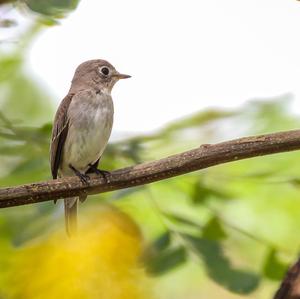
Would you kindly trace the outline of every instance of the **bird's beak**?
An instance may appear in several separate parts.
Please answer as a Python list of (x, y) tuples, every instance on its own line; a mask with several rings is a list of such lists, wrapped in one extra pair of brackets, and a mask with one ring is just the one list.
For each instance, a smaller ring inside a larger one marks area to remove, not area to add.
[(124, 79), (131, 78), (131, 76), (126, 74), (116, 73), (114, 76), (119, 79)]

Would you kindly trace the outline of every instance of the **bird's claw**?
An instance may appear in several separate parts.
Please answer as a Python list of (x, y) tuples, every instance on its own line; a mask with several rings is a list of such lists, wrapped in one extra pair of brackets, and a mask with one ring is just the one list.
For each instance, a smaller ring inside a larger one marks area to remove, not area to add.
[(109, 171), (104, 170), (96, 169), (95, 173), (100, 176), (102, 176), (102, 178), (106, 181), (104, 182), (109, 183), (109, 178), (111, 174)]
[(83, 184), (88, 184), (88, 182), (90, 179), (89, 175), (85, 174), (82, 173), (75, 168), (71, 165), (69, 165), (69, 166), (74, 172), (77, 177), (79, 177), (79, 178)]
[(80, 179), (83, 184), (88, 184), (89, 179), (90, 181), (90, 176), (86, 174), (78, 173), (80, 174), (76, 174)]
[(98, 175), (98, 176), (102, 176), (102, 178), (107, 182), (105, 183), (109, 183), (109, 177), (111, 174), (109, 171), (103, 170), (98, 169), (97, 167), (91, 164), (89, 164), (90, 168), (90, 172), (92, 172)]

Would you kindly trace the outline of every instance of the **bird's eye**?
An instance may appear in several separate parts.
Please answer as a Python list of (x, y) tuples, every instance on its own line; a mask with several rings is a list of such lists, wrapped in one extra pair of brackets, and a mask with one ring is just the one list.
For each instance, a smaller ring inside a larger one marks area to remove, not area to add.
[(109, 75), (110, 71), (108, 67), (104, 66), (105, 67), (100, 68), (100, 71), (102, 75), (107, 76)]

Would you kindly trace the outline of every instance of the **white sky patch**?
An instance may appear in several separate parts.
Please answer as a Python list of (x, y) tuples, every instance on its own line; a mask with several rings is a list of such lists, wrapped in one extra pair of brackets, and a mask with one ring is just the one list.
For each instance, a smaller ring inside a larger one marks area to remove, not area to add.
[(77, 10), (64, 20), (60, 26), (52, 27), (37, 38), (30, 53), (30, 66), (38, 77), (42, 78), (52, 94), (57, 98), (57, 104), (67, 94), (74, 71), (78, 64), (88, 59), (102, 58), (112, 63), (120, 72), (132, 75), (131, 79), (121, 81), (114, 87), (113, 94), (115, 106), (115, 121), (113, 131), (146, 131), (154, 129), (169, 121), (204, 108), (213, 106), (224, 107), (234, 107), (253, 97), (270, 97), (290, 92), (296, 96), (295, 109), (300, 111), (300, 40), (299, 36), (300, 24), (300, 2), (281, 0), (212, 0), (208, 1), (204, 0), (154, 0), (150, 1), (130, 0), (114, 0), (106, 1), (90, 0), (81, 2)]

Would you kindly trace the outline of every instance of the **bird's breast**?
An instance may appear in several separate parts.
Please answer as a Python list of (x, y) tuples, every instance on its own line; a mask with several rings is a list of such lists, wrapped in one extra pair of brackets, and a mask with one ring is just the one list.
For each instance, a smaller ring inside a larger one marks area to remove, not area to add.
[(113, 116), (114, 112), (112, 98), (108, 95), (95, 93), (91, 96), (77, 101), (77, 103), (72, 103), (69, 109), (69, 127), (68, 134), (64, 148), (64, 158), (63, 160), (66, 167), (70, 164), (78, 170), (83, 172), (87, 170), (89, 165), (97, 161), (102, 154), (108, 142), (111, 133), (113, 122)]

